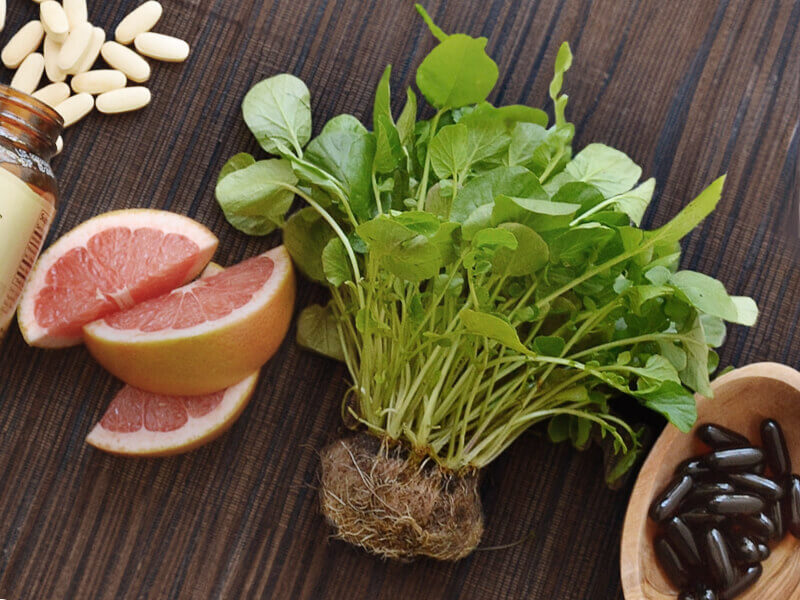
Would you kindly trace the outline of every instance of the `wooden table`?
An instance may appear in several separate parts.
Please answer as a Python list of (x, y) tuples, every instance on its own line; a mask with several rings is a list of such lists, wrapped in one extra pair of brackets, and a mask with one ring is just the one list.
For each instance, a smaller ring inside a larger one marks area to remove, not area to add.
[[(14, 328), (0, 347), (0, 599), (178, 598), (373, 599), (482, 599), (603, 600), (621, 598), (617, 545), (630, 486), (614, 493), (603, 486), (599, 452), (578, 453), (529, 433), (489, 468), (482, 491), (487, 523), (485, 547), (525, 540), (509, 549), (480, 551), (456, 564), (387, 564), (330, 538), (316, 506), (317, 450), (340, 433), (339, 402), (346, 385), (341, 365), (299, 351), (290, 333), (278, 356), (267, 365), (254, 400), (229, 435), (186, 456), (161, 460), (125, 460), (89, 448), (83, 440), (120, 384), (102, 371), (81, 348), (51, 353), (27, 348)], [(577, 147), (599, 140), (626, 151), (659, 181), (658, 198), (645, 224), (660, 225), (721, 172), (730, 174), (718, 212), (687, 239), (684, 265), (720, 278), (735, 293), (755, 296), (763, 312), (755, 329), (733, 328), (721, 356), (723, 365), (770, 359), (800, 367), (800, 276), (791, 238), (780, 230), (798, 219), (798, 117), (800, 110), (800, 2), (794, 0), (444, 0), (425, 3), (443, 29), (487, 36), (501, 73), (494, 100), (544, 106), (555, 53), (562, 39), (571, 42), (576, 60), (566, 79), (568, 114), (577, 127)], [(241, 118), (240, 101), (249, 87), (262, 78), (286, 70), (304, 78), (312, 91), (316, 126), (341, 111), (368, 118), (375, 85), (386, 63), (393, 63), (394, 90), (413, 81), (415, 67), (434, 42), (408, 1), (394, 0), (164, 0), (166, 13), (157, 30), (186, 38), (194, 49), (186, 65), (154, 64), (152, 105), (143, 112), (117, 117), (93, 115), (67, 132), (65, 152), (54, 162), (64, 195), (53, 237), (100, 212), (126, 207), (160, 207), (187, 214), (212, 228), (222, 239), (217, 261), (229, 265), (278, 243), (280, 238), (250, 239), (227, 226), (212, 194), (219, 167), (232, 153), (257, 149)], [(91, 20), (110, 31), (136, 0), (89, 0)], [(2, 41), (37, 12), (30, 0), (9, 0), (9, 21)], [(302, 283), (298, 306), (323, 298), (321, 290)]]

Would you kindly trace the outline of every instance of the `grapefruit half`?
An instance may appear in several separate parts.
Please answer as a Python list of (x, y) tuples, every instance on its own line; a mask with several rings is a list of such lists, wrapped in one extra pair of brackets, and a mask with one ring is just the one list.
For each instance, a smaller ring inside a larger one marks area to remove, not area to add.
[(251, 258), (216, 275), (201, 279), (154, 299), (148, 300), (84, 326), (84, 340), (89, 351), (106, 369), (126, 383), (142, 390), (165, 395), (199, 395), (212, 393), (236, 384), (261, 367), (278, 349), (289, 328), (295, 297), (295, 280), (291, 259), (282, 245), (261, 255)]
[(229, 428), (241, 414), (253, 393), (258, 377), (257, 372), (237, 384), (225, 390), (202, 396), (179, 397), (154, 394), (126, 386), (115, 396), (101, 420), (95, 426), (86, 438), (87, 443), (101, 450), (118, 455), (145, 457), (166, 456), (190, 451), (215, 439)]
[(55, 348), (71, 346), (81, 342), (83, 326), (102, 317), (163, 294), (195, 278), (207, 264), (217, 248), (218, 240), (207, 228), (187, 217), (165, 211), (146, 209), (131, 209), (107, 213), (88, 220), (59, 239), (42, 254), (25, 287), (18, 312), (20, 329), (27, 343), (33, 346)]

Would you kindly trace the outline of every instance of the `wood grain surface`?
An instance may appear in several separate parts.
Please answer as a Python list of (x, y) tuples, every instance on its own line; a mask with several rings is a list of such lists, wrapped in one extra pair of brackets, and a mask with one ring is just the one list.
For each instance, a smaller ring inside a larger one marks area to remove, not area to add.
[[(330, 538), (316, 501), (317, 451), (340, 432), (339, 400), (346, 387), (342, 366), (299, 351), (291, 335), (267, 367), (252, 403), (228, 435), (190, 455), (164, 460), (124, 460), (89, 448), (83, 440), (120, 384), (102, 371), (81, 348), (51, 353), (27, 348), (15, 327), (0, 345), (0, 599), (168, 598), (597, 600), (622, 599), (618, 564), (620, 531), (630, 487), (614, 492), (603, 487), (600, 455), (545, 443), (535, 432), (526, 435), (489, 468), (482, 489), (487, 525), (485, 547), (525, 540), (508, 549), (479, 551), (455, 565), (423, 561), (408, 565), (384, 563)], [(562, 39), (570, 41), (576, 58), (565, 84), (578, 147), (597, 140), (621, 148), (658, 179), (658, 199), (645, 220), (650, 227), (664, 222), (721, 172), (729, 173), (723, 201), (714, 216), (687, 239), (684, 265), (722, 279), (733, 293), (754, 295), (763, 310), (756, 328), (733, 328), (721, 356), (724, 365), (771, 359), (800, 368), (800, 272), (794, 240), (797, 233), (800, 90), (800, 0), (430, 0), (425, 3), (443, 29), (487, 36), (501, 75), (493, 100), (544, 106), (555, 53)], [(304, 78), (311, 90), (317, 126), (340, 111), (369, 116), (374, 87), (386, 63), (393, 63), (393, 89), (412, 83), (415, 67), (434, 42), (407, 0), (164, 0), (165, 15), (157, 30), (187, 38), (194, 50), (185, 65), (154, 64), (152, 105), (142, 112), (124, 116), (93, 115), (65, 133), (65, 152), (54, 161), (64, 198), (51, 239), (99, 212), (126, 207), (160, 207), (190, 215), (213, 229), (222, 240), (216, 260), (229, 265), (276, 244), (280, 236), (250, 239), (227, 226), (211, 190), (221, 164), (236, 151), (257, 151), (240, 115), (240, 101), (252, 83), (285, 70)], [(89, 0), (91, 20), (110, 31), (138, 0)], [(8, 22), (0, 42), (37, 13), (31, 0), (8, 0)], [(322, 298), (322, 291), (302, 282), (298, 305)]]

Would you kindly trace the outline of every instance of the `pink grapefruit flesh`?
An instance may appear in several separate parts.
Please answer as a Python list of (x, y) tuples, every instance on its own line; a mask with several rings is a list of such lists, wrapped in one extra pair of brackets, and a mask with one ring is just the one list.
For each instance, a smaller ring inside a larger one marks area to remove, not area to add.
[(83, 326), (92, 321), (164, 294), (196, 277), (207, 264), (217, 247), (218, 239), (203, 226), (186, 217), (168, 212), (144, 209), (133, 209), (104, 214), (87, 221), (58, 240), (41, 257), (26, 287), (19, 309), (19, 323), (26, 341), (31, 345), (45, 347), (63, 347), (81, 343)]
[(87, 436), (87, 442), (99, 449), (115, 454), (131, 456), (164, 456), (186, 452), (211, 441), (228, 429), (237, 419), (248, 403), (257, 382), (258, 374), (254, 373), (239, 383), (225, 390), (200, 396), (171, 396), (149, 393), (127, 385), (115, 396), (104, 415)]
[(280, 246), (209, 277), (205, 277), (157, 298), (142, 302), (129, 309), (111, 314), (84, 327), (84, 337), (88, 350), (107, 370), (130, 385), (153, 393), (175, 395), (201, 395), (215, 392), (233, 385), (261, 367), (278, 349), (289, 328), (295, 297), (295, 280), (291, 260), (284, 247)]

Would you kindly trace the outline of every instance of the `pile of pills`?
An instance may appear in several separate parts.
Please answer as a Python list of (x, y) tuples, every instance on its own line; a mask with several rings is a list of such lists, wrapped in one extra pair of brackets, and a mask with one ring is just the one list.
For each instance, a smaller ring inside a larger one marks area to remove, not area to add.
[[(162, 16), (163, 8), (159, 1), (149, 0), (124, 17), (115, 30), (115, 41), (106, 41), (106, 31), (89, 23), (86, 0), (33, 0), (40, 4), (40, 18), (29, 22), (16, 32), (3, 48), (0, 58), (5, 66), (16, 71), (10, 84), (12, 88), (27, 93), (53, 107), (63, 118), (65, 127), (69, 127), (90, 113), (96, 107), (101, 113), (112, 114), (138, 110), (150, 103), (151, 91), (143, 85), (128, 86), (128, 80), (140, 85), (150, 78), (151, 68), (145, 57), (168, 62), (182, 62), (189, 56), (189, 45), (181, 39), (151, 31)], [(0, 0), (0, 31), (5, 23), (6, 0)], [(100, 56), (110, 68), (92, 69)], [(40, 87), (44, 75), (50, 83)], [(64, 144), (59, 137), (58, 152)]]

